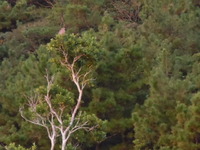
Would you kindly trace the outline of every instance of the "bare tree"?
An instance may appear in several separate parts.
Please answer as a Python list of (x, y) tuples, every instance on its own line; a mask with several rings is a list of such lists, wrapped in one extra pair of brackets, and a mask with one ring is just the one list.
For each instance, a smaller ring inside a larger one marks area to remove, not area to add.
[(76, 87), (78, 91), (78, 96), (75, 107), (72, 112), (70, 122), (68, 126), (69, 127), (63, 128), (62, 125), (59, 129), (62, 136), (62, 150), (64, 150), (66, 146), (67, 141), (68, 141), (70, 136), (76, 131), (80, 129), (89, 130), (90, 130), (94, 127), (88, 127), (88, 123), (87, 121), (82, 123), (80, 122), (81, 116), (81, 112), (77, 117), (77, 114), (81, 104), (83, 93), (83, 91), (85, 87), (92, 79), (87, 77), (91, 72), (90, 70), (84, 73), (81, 73), (81, 69), (83, 68), (79, 68), (77, 71), (75, 65), (78, 60), (85, 55), (80, 55), (75, 57), (71, 64), (69, 61), (68, 53), (66, 53), (63, 49), (62, 53), (65, 59), (59, 62), (68, 69), (71, 73), (71, 79), (76, 86)]
[(32, 114), (30, 115), (34, 116), (30, 118), (30, 119), (24, 115), (24, 109), (22, 106), (20, 109), (20, 113), (23, 118), (27, 121), (33, 124), (41, 126), (45, 128), (46, 128), (48, 136), (51, 142), (51, 150), (54, 150), (55, 145), (56, 141), (56, 137), (59, 137), (57, 128), (56, 130), (55, 120), (55, 116), (53, 110), (52, 112), (52, 107), (51, 100), (50, 91), (53, 81), (53, 76), (50, 81), (48, 74), (46, 77), (48, 85), (47, 86), (47, 91), (45, 96), (44, 97), (45, 102), (47, 103), (50, 110), (45, 116), (40, 114), (41, 113), (37, 112), (37, 106), (41, 104), (41, 103), (39, 95), (36, 95), (36, 94), (33, 96), (27, 97), (28, 101), (27, 105), (29, 109)]
[(47, 81), (47, 88), (46, 93), (44, 97), (44, 102), (47, 104), (48, 110), (47, 114), (44, 116), (37, 112), (36, 108), (40, 103), (39, 96), (32, 97), (28, 98), (28, 108), (30, 109), (34, 116), (32, 119), (28, 119), (24, 114), (23, 108), (20, 108), (20, 112), (22, 117), (27, 121), (34, 124), (45, 127), (47, 131), (49, 139), (51, 140), (51, 150), (53, 150), (55, 145), (56, 139), (59, 135), (61, 136), (62, 140), (62, 150), (66, 150), (66, 145), (71, 135), (78, 130), (83, 129), (89, 131), (95, 128), (97, 126), (89, 127), (88, 121), (83, 121), (82, 118), (82, 114), (79, 110), (81, 104), (83, 93), (83, 91), (86, 85), (92, 80), (88, 75), (90, 74), (91, 70), (84, 72), (81, 71), (81, 68), (77, 68), (75, 64), (85, 55), (81, 55), (74, 57), (74, 58), (71, 64), (69, 61), (68, 55), (69, 54), (64, 51), (62, 51), (63, 57), (64, 55), (64, 59), (59, 62), (64, 66), (70, 71), (71, 79), (72, 81), (76, 86), (78, 93), (77, 99), (74, 108), (73, 108), (69, 118), (68, 117), (69, 122), (68, 124), (64, 123), (64, 116), (63, 114), (66, 107), (54, 108), (53, 104), (52, 106), (52, 101), (50, 93), (53, 83), (54, 78), (49, 76), (48, 74), (45, 76)]

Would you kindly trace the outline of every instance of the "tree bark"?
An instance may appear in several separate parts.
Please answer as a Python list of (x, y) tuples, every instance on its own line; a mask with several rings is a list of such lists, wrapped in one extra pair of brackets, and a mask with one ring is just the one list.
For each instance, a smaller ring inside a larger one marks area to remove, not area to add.
[(49, 150), (54, 150), (55, 144), (55, 140), (53, 139), (51, 139), (51, 149)]
[(62, 146), (61, 150), (66, 150), (66, 143), (67, 143), (65, 135), (62, 135)]

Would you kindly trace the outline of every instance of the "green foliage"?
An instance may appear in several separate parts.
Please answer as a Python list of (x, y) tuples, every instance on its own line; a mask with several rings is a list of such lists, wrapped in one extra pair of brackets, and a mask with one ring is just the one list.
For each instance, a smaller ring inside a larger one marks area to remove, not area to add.
[(34, 143), (32, 147), (27, 149), (19, 145), (20, 146), (16, 146), (15, 143), (12, 143), (8, 146), (6, 146), (6, 150), (36, 150), (36, 146)]
[[(68, 144), (68, 149), (77, 149), (88, 150), (92, 149), (107, 150), (148, 150), (152, 149), (169, 150), (200, 150), (199, 102), (200, 78), (199, 53), (200, 45), (199, 41), (200, 37), (199, 27), (200, 17), (199, 0), (168, 0), (164, 1), (154, 0), (131, 0), (127, 1), (105, 0), (50, 0), (46, 1), (36, 0), (0, 0), (0, 7), (0, 119), (0, 145), (7, 145), (13, 142), (28, 147), (31, 143), (35, 142), (39, 150), (49, 150), (49, 144), (44, 130), (26, 123), (19, 115), (19, 106), (27, 101), (25, 97), (37, 92), (42, 98), (46, 91), (46, 84), (44, 76), (47, 68), (50, 75), (55, 74), (55, 83), (51, 90), (53, 106), (58, 108), (66, 106), (65, 124), (69, 123), (70, 112), (76, 100), (76, 88), (70, 80), (69, 72), (60, 64), (60, 60), (64, 60), (62, 51), (70, 55), (69, 62), (73, 63), (73, 58), (82, 55), (81, 59), (76, 64), (75, 69), (82, 67), (81, 74), (89, 69), (93, 70), (90, 76), (95, 79), (85, 89), (81, 111), (83, 116), (82, 121), (89, 120), (90, 125), (95, 124), (97, 129), (88, 132), (81, 130), (74, 134)], [(43, 98), (37, 108), (38, 112), (45, 116), (48, 110)], [(67, 30), (65, 35), (56, 35), (62, 26)], [(22, 147), (11, 144), (12, 149), (23, 149)], [(26, 112), (27, 117), (34, 117), (32, 113)]]
[(29, 21), (37, 17), (33, 15), (31, 15), (32, 10), (33, 12), (35, 8), (31, 6), (27, 6), (27, 4), (26, 0), (18, 0), (14, 6), (12, 6), (5, 0), (4, 0), (0, 2), (0, 11), (2, 12), (0, 16), (1, 23), (0, 24), (0, 31), (3, 31), (10, 30), (14, 28), (16, 28), (18, 22), (22, 22), (24, 23)]
[(101, 10), (101, 8), (104, 2), (104, 0), (80, 0), (72, 1), (74, 0), (72, 0), (66, 1), (57, 1), (53, 8), (52, 7), (52, 11), (48, 18), (53, 24), (62, 26), (66, 27), (68, 32), (77, 32), (85, 30), (91, 28), (97, 28), (98, 25), (101, 19), (102, 8)]
[[(145, 33), (143, 39), (147, 43), (144, 47), (146, 54), (145, 53), (147, 63), (152, 64), (152, 66), (149, 77), (150, 93), (142, 106), (137, 106), (133, 114), (134, 129), (135, 133), (134, 145), (134, 149), (186, 149), (197, 150), (199, 143), (197, 139), (195, 142), (195, 131), (190, 132), (186, 122), (190, 122), (189, 111), (192, 105), (191, 98), (199, 89), (193, 81), (198, 78), (199, 78), (194, 68), (198, 63), (198, 59), (196, 59), (194, 55), (198, 55), (199, 43), (197, 42), (199, 31), (196, 25), (197, 17), (199, 12), (199, 8), (195, 7), (191, 1), (179, 1), (154, 2), (156, 1), (149, 2), (145, 2), (144, 8), (141, 13), (142, 18), (144, 22), (141, 26), (141, 31)], [(198, 126), (194, 129), (198, 131)], [(188, 37), (188, 35), (192, 35), (192, 37)], [(189, 137), (193, 138), (191, 141)]]
[[(14, 51), (12, 58), (11, 56), (3, 61), (1, 68), (1, 83), (1, 94), (0, 98), (2, 107), (1, 111), (2, 115), (2, 122), (0, 130), (0, 133), (4, 135), (0, 137), (0, 142), (7, 144), (14, 142), (24, 146), (28, 146), (33, 140), (37, 145), (41, 145), (42, 142), (44, 146), (43, 149), (48, 149), (47, 139), (42, 138), (42, 136), (45, 132), (44, 131), (24, 122), (18, 113), (20, 104), (26, 101), (26, 96), (32, 94), (35, 88), (36, 88), (40, 85), (45, 85), (44, 77), (45, 73), (45, 69), (48, 69), (50, 73), (55, 68), (49, 61), (49, 55), (46, 50), (44, 46), (42, 46), (38, 49), (37, 54), (32, 54), (25, 62), (23, 56), (18, 56), (23, 53), (21, 53), (18, 48), (14, 49), (19, 52), (19, 54), (15, 54), (18, 53)], [(37, 136), (34, 135), (37, 134)]]

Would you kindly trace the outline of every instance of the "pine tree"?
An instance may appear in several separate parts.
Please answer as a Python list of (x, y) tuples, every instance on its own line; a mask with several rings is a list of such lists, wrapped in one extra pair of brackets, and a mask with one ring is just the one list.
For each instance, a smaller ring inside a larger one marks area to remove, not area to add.
[[(134, 129), (135, 133), (134, 146), (135, 149), (183, 149), (184, 146), (180, 147), (175, 146), (179, 140), (189, 141), (189, 139), (186, 140), (187, 134), (185, 131), (185, 125), (181, 125), (188, 116), (190, 104), (190, 97), (192, 94), (191, 87), (195, 84), (190, 77), (193, 71), (192, 66), (197, 63), (194, 60), (193, 55), (198, 52), (199, 46), (197, 39), (199, 31), (197, 25), (198, 16), (199, 8), (194, 6), (190, 1), (181, 1), (182, 5), (180, 5), (180, 2), (173, 1), (157, 2), (153, 1), (151, 2), (145, 2), (141, 14), (141, 16), (143, 23), (139, 28), (143, 34), (139, 42), (144, 43), (145, 59), (149, 66), (152, 67), (149, 76), (150, 93), (144, 104), (141, 106), (137, 106), (133, 113)], [(186, 143), (185, 148), (189, 148)], [(176, 130), (176, 127), (181, 129)]]

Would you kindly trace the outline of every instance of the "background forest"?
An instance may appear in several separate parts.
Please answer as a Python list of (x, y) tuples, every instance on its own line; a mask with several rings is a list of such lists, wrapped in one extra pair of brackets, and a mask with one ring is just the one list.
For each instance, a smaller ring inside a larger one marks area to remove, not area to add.
[[(68, 150), (196, 150), (200, 150), (200, 20), (200, 0), (195, 0), (0, 0), (0, 149), (18, 150), (29, 148), (35, 143), (38, 150), (50, 150), (50, 142), (45, 129), (24, 120), (20, 115), (19, 108), (26, 105), (28, 97), (36, 91), (42, 92), (47, 83), (45, 79), (46, 71), (55, 75), (57, 87), (52, 92), (55, 96), (55, 105), (59, 107), (63, 105), (73, 106), (73, 99), (77, 94), (75, 86), (70, 82), (69, 73), (57, 63), (63, 58), (54, 51), (64, 42), (64, 48), (68, 49), (71, 58), (76, 54), (87, 54), (87, 58), (79, 62), (78, 67), (83, 66), (83, 71), (92, 68), (92, 80), (84, 89), (82, 105), (80, 109), (87, 114), (85, 118), (91, 120), (93, 124), (98, 124), (97, 128), (88, 132), (81, 130), (74, 133), (67, 144)], [(58, 35), (59, 30), (65, 26), (66, 31), (64, 35)], [(61, 140), (59, 137), (55, 150), (60, 149)], [(36, 110), (45, 113), (44, 106)]]

